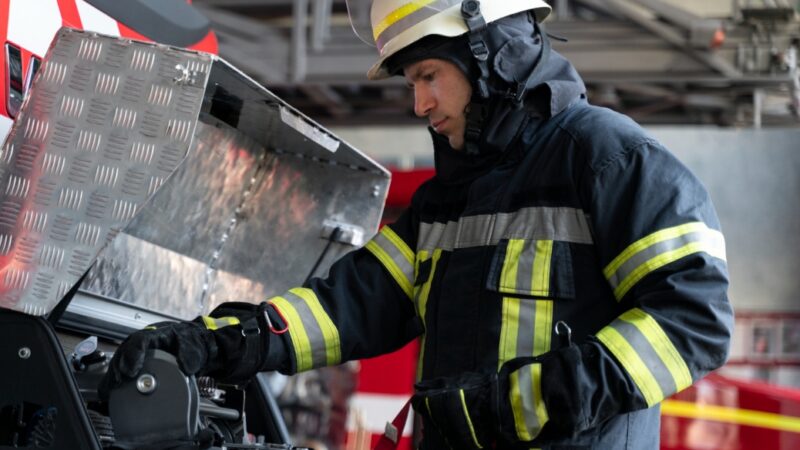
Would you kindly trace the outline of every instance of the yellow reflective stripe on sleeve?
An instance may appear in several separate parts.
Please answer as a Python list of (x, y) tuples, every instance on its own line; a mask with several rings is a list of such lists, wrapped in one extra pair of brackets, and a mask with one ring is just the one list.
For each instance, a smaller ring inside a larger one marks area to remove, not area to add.
[(597, 337), (621, 363), (641, 392), (647, 402), (648, 406), (652, 406), (665, 398), (690, 386), (692, 382), (692, 375), (687, 365), (674, 345), (656, 320), (642, 309), (634, 308), (623, 314), (598, 333)]
[(341, 347), (340, 338), (338, 330), (322, 306), (313, 290), (305, 288), (296, 288), (289, 291), (301, 298), (305, 301), (312, 313), (323, 335), (326, 360), (326, 365), (334, 365), (341, 362)]
[(669, 338), (654, 318), (639, 308), (634, 308), (621, 315), (620, 319), (630, 323), (637, 327), (644, 336), (655, 351), (672, 376), (676, 391), (664, 394), (669, 395), (679, 392), (688, 387), (692, 384), (692, 377), (689, 369), (684, 360)]
[(311, 289), (296, 288), (270, 300), (283, 315), (286, 319), (289, 332), (289, 336), (295, 351), (296, 364), (298, 372), (329, 365), (334, 365), (341, 362), (341, 345), (338, 330)]
[(693, 222), (659, 231), (637, 241), (629, 246), (604, 269), (604, 274), (614, 290), (615, 297), (620, 301), (633, 286), (650, 273), (666, 265), (692, 254), (703, 252), (722, 260), (726, 260), (724, 237), (719, 231), (711, 229), (701, 222)]
[(294, 306), (287, 300), (282, 297), (275, 297), (270, 300), (278, 309), (286, 320), (291, 342), (292, 342), (295, 353), (297, 371), (300, 372), (309, 370), (313, 368), (313, 363), (311, 345), (302, 320)]
[(614, 354), (641, 392), (649, 408), (664, 399), (664, 394), (661, 389), (658, 382), (650, 371), (647, 366), (634, 349), (616, 329), (609, 327), (605, 327), (597, 334), (597, 338)]
[(550, 271), (553, 248), (553, 240), (538, 240), (535, 245), (536, 247), (536, 256), (533, 263), (532, 284), (532, 292), (537, 295), (546, 296), (550, 295)]
[(384, 226), (381, 231), (381, 232), (389, 241), (393, 243), (407, 261), (409, 264), (413, 266), (414, 260), (414, 253), (410, 247), (388, 226)]
[(212, 331), (229, 326), (235, 325), (239, 325), (240, 323), (239, 319), (235, 317), (228, 317), (216, 318), (207, 316), (203, 316), (202, 319), (207, 329)]
[(413, 291), (413, 284), (411, 280), (407, 279), (399, 268), (385, 250), (378, 245), (375, 241), (370, 241), (366, 244), (365, 248), (373, 254), (384, 266), (389, 272), (393, 278), (408, 297), (412, 299)]
[(371, 240), (367, 244), (365, 248), (376, 257), (387, 270), (409, 299), (413, 299), (413, 281), (415, 273), (415, 267), (414, 254), (409, 246), (392, 230), (388, 226), (384, 226), (380, 232)]
[(478, 448), (483, 448), (483, 447), (478, 440), (475, 431), (465, 400), (465, 395), (463, 389), (460, 389), (459, 392), (462, 406), (464, 415), (466, 419), (473, 441)]

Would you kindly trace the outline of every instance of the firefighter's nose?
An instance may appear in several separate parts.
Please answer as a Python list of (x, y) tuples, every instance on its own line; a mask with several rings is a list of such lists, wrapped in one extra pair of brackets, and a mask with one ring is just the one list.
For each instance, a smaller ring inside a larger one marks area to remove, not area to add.
[(435, 99), (430, 90), (422, 86), (416, 87), (415, 88), (414, 92), (415, 96), (414, 112), (419, 117), (427, 117), (430, 113), (435, 105)]

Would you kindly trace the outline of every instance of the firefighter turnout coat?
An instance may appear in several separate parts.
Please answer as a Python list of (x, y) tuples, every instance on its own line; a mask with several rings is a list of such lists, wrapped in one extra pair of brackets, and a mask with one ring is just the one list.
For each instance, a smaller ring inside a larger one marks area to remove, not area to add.
[[(535, 441), (526, 448), (560, 449), (658, 449), (660, 401), (687, 387), (726, 361), (734, 318), (726, 293), (728, 285), (724, 241), (712, 203), (704, 187), (673, 155), (629, 118), (585, 102), (582, 83), (567, 61), (553, 53), (557, 83), (550, 83), (546, 100), (537, 113), (530, 113), (501, 156), (485, 159), (454, 151), (435, 135), (437, 175), (417, 191), (410, 207), (395, 223), (385, 226), (365, 247), (347, 255), (331, 267), (329, 275), (270, 300), (284, 318), (289, 331), (271, 350), (270, 359), (282, 361), (282, 372), (292, 373), (389, 352), (421, 335), (418, 380), (456, 376), (464, 372), (498, 373), (505, 362), (523, 356), (539, 358), (509, 374), (508, 402), (519, 442)], [(448, 447), (434, 433), (424, 433), (422, 448), (441, 450)], [(561, 334), (554, 331), (559, 321), (571, 328), (571, 341)]]

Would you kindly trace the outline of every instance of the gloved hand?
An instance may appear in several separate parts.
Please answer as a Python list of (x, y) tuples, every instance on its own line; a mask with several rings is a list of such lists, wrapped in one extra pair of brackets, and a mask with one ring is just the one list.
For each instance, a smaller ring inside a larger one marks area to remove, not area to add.
[(439, 378), (420, 382), (415, 385), (415, 394), (411, 399), (414, 410), (435, 427), (435, 431), (427, 429), (423, 432), (439, 432), (452, 449), (490, 449), (494, 441), (497, 421), (492, 406), (497, 397), (498, 378), (496, 374), (488, 374), (466, 373), (454, 378)]
[(134, 378), (141, 371), (148, 351), (159, 349), (174, 355), (181, 370), (188, 375), (211, 376), (218, 379), (231, 382), (243, 382), (253, 377), (256, 373), (271, 369), (265, 366), (272, 332), (266, 316), (268, 305), (264, 303), (257, 305), (245, 303), (225, 303), (216, 309), (207, 317), (199, 317), (189, 322), (162, 322), (147, 327), (130, 335), (116, 350), (98, 390), (102, 398), (107, 398), (110, 391), (124, 380)]
[(442, 435), (452, 449), (526, 448), (531, 448), (532, 441), (538, 436), (548, 419), (541, 393), (541, 358), (526, 357), (513, 359), (505, 363), (498, 374), (485, 374), (467, 373), (456, 377), (427, 380), (416, 384), (412, 404), (417, 412)]

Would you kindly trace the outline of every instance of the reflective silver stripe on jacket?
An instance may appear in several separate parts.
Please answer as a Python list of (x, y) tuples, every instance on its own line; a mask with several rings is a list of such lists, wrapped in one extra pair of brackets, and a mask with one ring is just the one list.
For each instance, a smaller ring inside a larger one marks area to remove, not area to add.
[(583, 210), (572, 208), (531, 207), (522, 209), (513, 213), (503, 213), (462, 217), (458, 222), (439, 223), (420, 223), (418, 246), (417, 251), (432, 251), (437, 248), (447, 251), (464, 248), (497, 245), (501, 239), (526, 239), (562, 241), (583, 244), (592, 244), (593, 240), (588, 222)]

